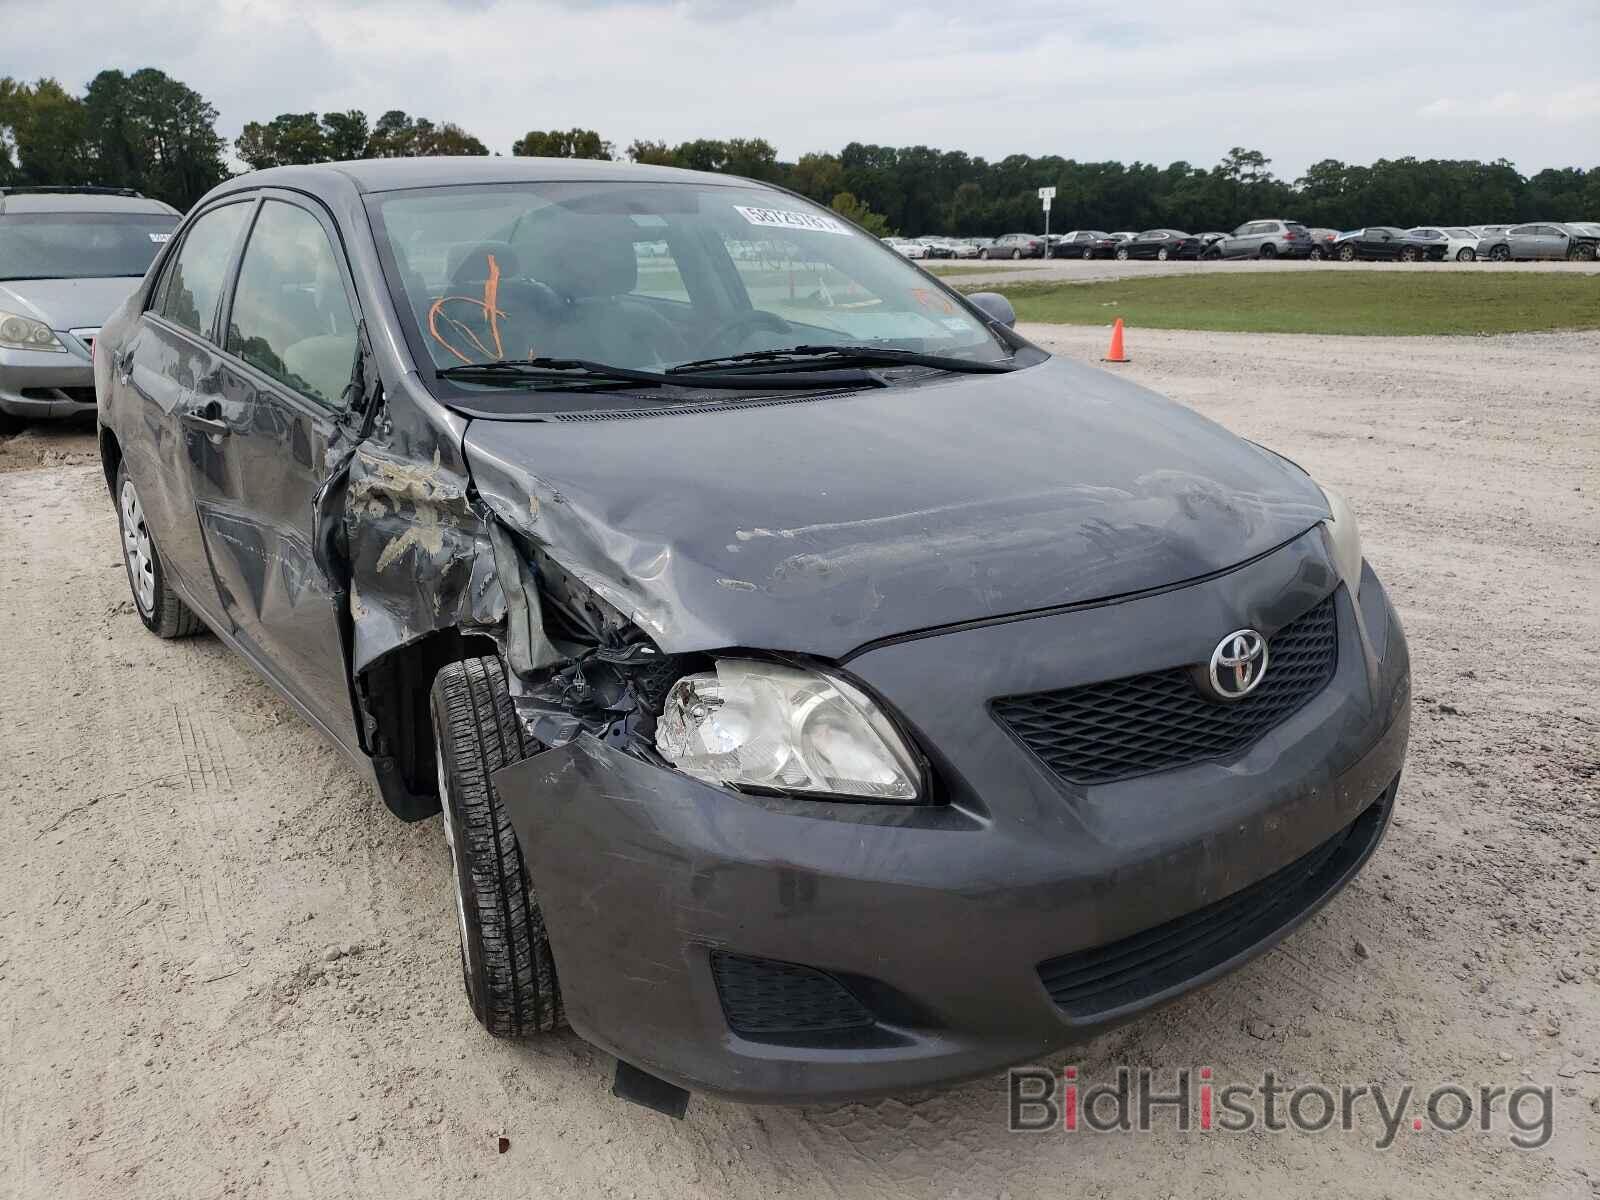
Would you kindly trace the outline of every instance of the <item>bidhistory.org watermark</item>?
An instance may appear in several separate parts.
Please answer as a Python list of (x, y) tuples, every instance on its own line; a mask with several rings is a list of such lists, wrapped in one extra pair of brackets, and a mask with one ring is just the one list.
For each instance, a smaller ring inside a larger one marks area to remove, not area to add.
[(1102, 1079), (1081, 1078), (1076, 1065), (1056, 1071), (1041, 1067), (1014, 1068), (1008, 1072), (1008, 1128), (1011, 1132), (1093, 1134), (1149, 1132), (1157, 1127), (1202, 1134), (1291, 1131), (1305, 1133), (1370, 1132), (1374, 1147), (1387, 1150), (1404, 1136), (1503, 1132), (1514, 1147), (1531, 1151), (1549, 1143), (1553, 1132), (1553, 1088), (1548, 1085), (1443, 1082), (1425, 1089), (1410, 1083), (1281, 1082), (1271, 1070), (1252, 1080), (1220, 1080), (1209, 1066), (1164, 1070), (1120, 1065)]

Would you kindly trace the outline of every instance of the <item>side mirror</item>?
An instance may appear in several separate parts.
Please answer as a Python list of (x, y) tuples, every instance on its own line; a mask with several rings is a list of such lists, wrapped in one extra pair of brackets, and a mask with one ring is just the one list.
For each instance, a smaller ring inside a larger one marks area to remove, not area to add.
[(988, 292), (967, 295), (967, 300), (993, 321), (1008, 328), (1013, 327), (1016, 319), (1014, 309), (1006, 297), (998, 293)]

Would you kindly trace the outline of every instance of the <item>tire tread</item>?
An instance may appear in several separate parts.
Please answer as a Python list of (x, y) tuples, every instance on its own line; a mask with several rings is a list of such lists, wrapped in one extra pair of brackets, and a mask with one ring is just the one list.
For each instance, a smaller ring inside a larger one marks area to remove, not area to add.
[(490, 1033), (503, 1038), (553, 1030), (563, 1021), (556, 971), (542, 915), (521, 850), (507, 812), (493, 786), (491, 775), (502, 767), (529, 757), (534, 750), (515, 715), (499, 659), (479, 656), (448, 665), (435, 678), (432, 697), (440, 745), (451, 786), (444, 819), (453, 821), (465, 875), (461, 880), (469, 937), (477, 937), (477, 979), (471, 978), (471, 957), (463, 949), (463, 970), (475, 1015)]

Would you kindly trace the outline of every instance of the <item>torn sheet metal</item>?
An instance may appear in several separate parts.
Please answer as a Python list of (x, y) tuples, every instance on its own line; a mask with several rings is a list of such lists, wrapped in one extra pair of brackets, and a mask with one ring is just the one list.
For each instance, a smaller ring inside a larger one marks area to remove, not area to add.
[(392, 427), (380, 429), (357, 449), (350, 466), (345, 519), (350, 571), (350, 602), (354, 631), (353, 669), (358, 674), (383, 654), (436, 630), (493, 626), (505, 618), (507, 604), (490, 532), (492, 517), (481, 503), (472, 500), (464, 461), (450, 432), (426, 426), (400, 438)]
[(865, 643), (905, 632), (1095, 600), (1202, 577), (1280, 546), (1327, 516), (1326, 501), (1314, 483), (1274, 455), (1239, 440), (1185, 407), (1100, 372), (1054, 359), (1033, 369), (984, 378), (980, 388), (964, 377), (821, 400), (707, 412), (532, 422), (473, 421), (464, 439), (474, 483), (495, 514), (641, 627), (667, 653), (750, 645), (841, 657)]

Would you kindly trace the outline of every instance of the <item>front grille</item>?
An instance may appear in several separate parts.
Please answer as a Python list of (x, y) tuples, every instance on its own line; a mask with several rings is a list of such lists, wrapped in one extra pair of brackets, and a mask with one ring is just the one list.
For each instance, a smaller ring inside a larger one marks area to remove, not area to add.
[(1254, 692), (1238, 702), (1218, 703), (1203, 696), (1184, 667), (1066, 689), (1002, 699), (993, 703), (994, 715), (1059, 777), (1080, 784), (1105, 783), (1239, 753), (1310, 700), (1330, 681), (1336, 668), (1337, 636), (1334, 599), (1331, 595), (1269, 639), (1267, 673)]
[(874, 1024), (873, 1015), (833, 976), (805, 965), (735, 955), (715, 950), (710, 956), (714, 979), (729, 1027), (742, 1034), (765, 1036), (863, 1029)]
[(1204, 908), (1113, 943), (1059, 957), (1039, 964), (1038, 975), (1054, 1002), (1069, 1018), (1091, 1020), (1152, 999), (1204, 974), (1263, 943), (1317, 905), (1362, 861), (1381, 834), (1393, 784), (1353, 822), (1325, 843), (1266, 878)]

